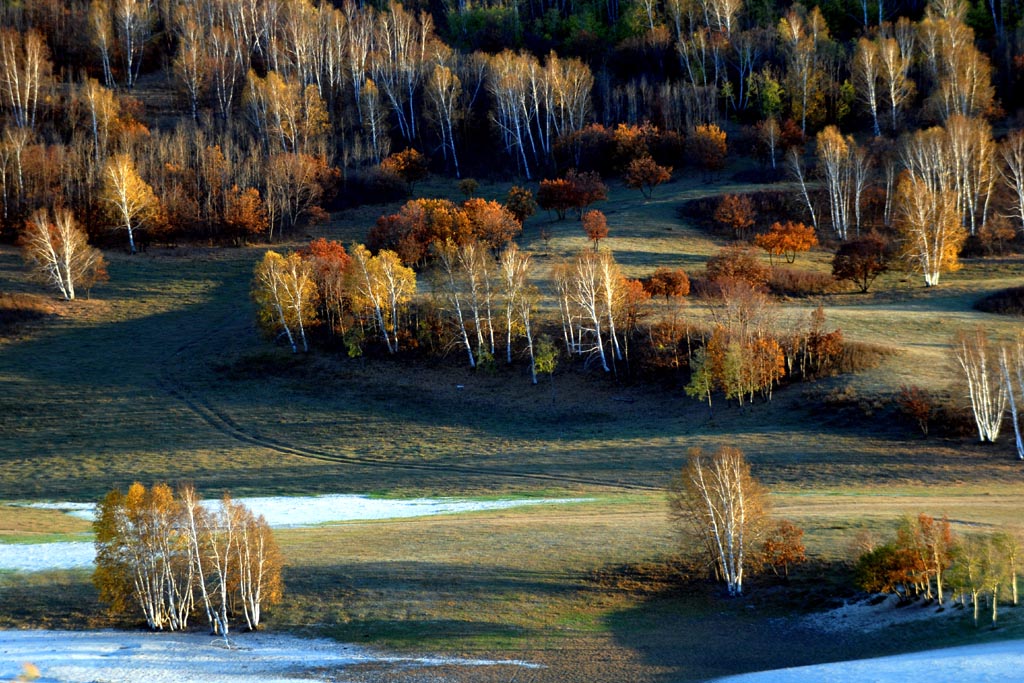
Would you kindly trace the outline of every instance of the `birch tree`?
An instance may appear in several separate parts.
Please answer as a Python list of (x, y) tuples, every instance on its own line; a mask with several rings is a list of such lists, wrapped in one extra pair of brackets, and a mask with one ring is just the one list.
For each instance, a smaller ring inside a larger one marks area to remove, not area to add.
[(374, 257), (364, 245), (356, 244), (349, 250), (353, 266), (346, 271), (350, 282), (348, 289), (352, 294), (354, 307), (369, 311), (389, 353), (396, 353), (399, 349), (399, 316), (402, 308), (409, 300), (416, 289), (416, 276), (412, 269), (402, 265), (401, 258), (394, 252), (384, 248)]
[[(1020, 419), (1021, 406), (1024, 405), (1024, 336), (1018, 336), (1013, 345), (1003, 345), (1000, 349), (1000, 370), (1002, 374), (1002, 382), (1011, 413), (1011, 421), (1014, 431), (1016, 452), (1019, 459), (1024, 460), (1024, 437)], [(1016, 603), (1016, 588), (1015, 590), (1015, 605)]]
[(724, 582), (729, 596), (742, 595), (744, 575), (753, 562), (753, 554), (767, 516), (766, 490), (753, 478), (744, 455), (736, 448), (724, 446), (710, 454), (697, 447), (689, 451), (686, 465), (669, 487), (670, 512), (683, 530), (699, 540), (718, 579)]
[(26, 224), (21, 240), (25, 259), (38, 279), (57, 290), (65, 300), (70, 301), (76, 299), (76, 287), (87, 289), (96, 281), (106, 276), (106, 264), (101, 252), (88, 244), (86, 233), (78, 226), (71, 211), (62, 208), (56, 209), (52, 218), (46, 208), (35, 211)]
[(872, 116), (873, 132), (876, 137), (881, 135), (878, 114), (878, 86), (880, 78), (880, 65), (879, 46), (877, 42), (862, 37), (857, 44), (853, 64), (853, 74), (855, 83), (858, 87), (858, 92)]
[(115, 32), (121, 44), (121, 51), (124, 61), (126, 88), (133, 88), (138, 77), (145, 45), (149, 39), (154, 18), (149, 0), (113, 0), (114, 26)]
[(259, 629), (263, 605), (280, 602), (282, 590), (281, 573), (283, 562), (282, 556), (269, 526), (262, 515), (258, 516), (242, 504), (233, 502), (226, 494), (221, 503), (224, 516), (231, 518), (234, 531), (234, 542), (229, 547), (229, 552), (234, 555), (233, 565), (236, 569), (235, 585), (237, 595), (248, 630), (253, 631)]
[(893, 133), (899, 130), (899, 117), (905, 104), (909, 101), (914, 92), (914, 84), (908, 76), (912, 60), (912, 53), (902, 51), (896, 38), (880, 38), (878, 51), (879, 75), (882, 91), (888, 104), (890, 129)]
[(158, 201), (152, 187), (141, 178), (132, 157), (127, 154), (118, 154), (109, 159), (104, 169), (100, 199), (107, 207), (110, 214), (114, 220), (113, 229), (127, 231), (130, 253), (136, 254), (135, 233), (146, 226), (158, 210)]
[(852, 209), (853, 169), (852, 157), (856, 148), (852, 138), (844, 138), (835, 126), (828, 126), (817, 135), (816, 148), (820, 169), (825, 181), (833, 229), (840, 240), (846, 240), (850, 224), (850, 210)]
[(1012, 192), (1012, 203), (1009, 216), (1017, 220), (1018, 226), (1018, 232), (1024, 231), (1024, 131), (1014, 130), (1006, 138), (999, 147), (1000, 155), (1004, 163), (998, 169), (1005, 185)]
[(984, 329), (979, 326), (971, 330), (960, 330), (953, 339), (954, 355), (959, 366), (963, 372), (980, 442), (994, 442), (998, 437), (1007, 405), (1009, 388), (1005, 382), (1000, 365), (1001, 358), (990, 341)]
[(117, 490), (110, 492), (98, 506), (95, 526), (97, 555), (94, 582), (100, 593), (100, 599), (118, 611), (126, 611), (132, 602), (140, 610), (150, 629), (157, 630), (183, 630), (187, 625), (187, 618), (192, 606), (189, 545), (180, 522), (180, 507), (167, 485), (155, 485), (149, 490), (136, 482), (123, 494)]
[(529, 285), (528, 277), (531, 265), (531, 254), (520, 250), (514, 243), (510, 243), (499, 255), (499, 267), (502, 284), (506, 329), (506, 362), (512, 364), (513, 330), (520, 329), (526, 339), (530, 358), (532, 384), (537, 383), (532, 324), (532, 314), (537, 292)]
[(4, 108), (10, 112), (15, 125), (20, 128), (35, 128), (37, 112), (41, 94), (45, 95), (51, 74), (52, 66), (44, 39), (37, 31), (31, 30), (24, 34), (12, 28), (5, 28), (0, 31), (0, 93)]
[(450, 239), (443, 243), (435, 242), (433, 246), (437, 262), (439, 275), (441, 282), (441, 289), (454, 317), (459, 339), (467, 354), (470, 368), (476, 368), (476, 360), (472, 344), (469, 337), (466, 316), (464, 312), (464, 279), (459, 262), (459, 247)]
[(454, 137), (454, 124), (461, 115), (459, 101), (462, 89), (461, 81), (448, 65), (439, 62), (433, 68), (427, 82), (427, 97), (434, 113), (434, 119), (441, 135), (441, 145), (443, 155), (447, 163), (450, 153), (454, 171), (457, 178), (461, 177)]
[(896, 227), (901, 239), (902, 256), (911, 267), (922, 274), (927, 287), (938, 285), (942, 272), (954, 271), (959, 268), (958, 254), (966, 235), (956, 211), (956, 192), (952, 190), (932, 189), (926, 180), (905, 175), (898, 184), (896, 206)]
[(108, 0), (92, 0), (89, 7), (88, 22), (90, 33), (90, 37), (94, 45), (99, 49), (106, 87), (111, 88), (116, 85), (113, 75), (111, 57), (114, 38), (110, 7)]
[[(595, 354), (599, 359), (604, 372), (610, 372), (604, 347), (605, 341), (603, 331), (604, 324), (602, 271), (599, 253), (588, 250), (580, 252), (573, 263), (571, 301), (578, 307), (589, 326), (586, 330), (591, 340), (589, 347), (579, 347), (578, 353)], [(584, 331), (582, 325), (577, 343), (581, 343)]]
[(98, 505), (95, 527), (97, 558), (93, 579), (102, 599), (117, 614), (140, 610), (152, 630), (184, 630), (197, 607), (195, 593), (197, 589), (212, 632), (227, 639), (231, 618), (239, 607), (250, 631), (258, 629), (262, 607), (281, 601), (281, 555), (265, 521), (225, 494), (219, 507), (206, 508), (192, 486), (182, 488), (176, 496), (167, 485), (157, 484), (149, 488), (135, 482), (125, 493), (115, 489)]

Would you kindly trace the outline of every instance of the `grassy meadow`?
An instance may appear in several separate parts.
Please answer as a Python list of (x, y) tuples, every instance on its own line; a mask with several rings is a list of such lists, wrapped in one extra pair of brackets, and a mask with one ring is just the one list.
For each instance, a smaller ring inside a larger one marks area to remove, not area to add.
[[(537, 681), (672, 681), (1024, 634), (1024, 619), (1009, 609), (1001, 629), (979, 633), (965, 621), (826, 638), (800, 624), (799, 613), (830, 605), (827, 595), (849, 595), (848, 548), (859, 530), (887, 534), (902, 514), (948, 514), (956, 529), (1019, 528), (1024, 471), (1008, 438), (986, 447), (967, 437), (923, 436), (911, 424), (893, 419), (890, 398), (903, 383), (957, 396), (947, 344), (955, 327), (980, 324), (1008, 338), (1020, 328), (1020, 320), (974, 312), (972, 302), (992, 290), (1021, 283), (1024, 261), (1017, 257), (969, 261), (930, 291), (911, 273), (886, 273), (867, 295), (848, 293), (783, 301), (780, 316), (794, 320), (820, 304), (848, 338), (886, 345), (895, 353), (874, 370), (781, 389), (770, 404), (708, 407), (666, 387), (622, 384), (566, 364), (535, 388), (522, 364), (490, 374), (469, 372), (458, 353), (436, 360), (351, 359), (319, 350), (296, 358), (259, 335), (249, 295), (252, 269), (267, 246), (155, 249), (137, 256), (109, 253), (111, 281), (96, 288), (91, 299), (64, 305), (0, 338), (0, 500), (95, 501), (112, 487), (143, 481), (193, 482), (205, 496), (311, 494), (588, 496), (593, 502), (421, 519), (354, 523), (277, 533), (287, 559), (285, 602), (270, 613), (268, 627), (416, 651), (498, 654), (545, 662)], [(818, 562), (785, 591), (766, 579), (741, 600), (721, 601), (707, 585), (680, 582), (679, 543), (668, 521), (663, 489), (690, 446), (736, 445), (748, 455), (754, 474), (772, 489), (775, 510), (806, 528), (808, 551)], [(662, 264), (696, 271), (724, 242), (679, 219), (679, 203), (699, 196), (755, 189), (683, 178), (657, 189), (652, 200), (616, 185), (603, 206), (612, 234), (601, 242), (635, 278)], [(109, 626), (83, 571), (34, 575), (0, 574), (0, 626)], [(553, 222), (544, 214), (529, 219), (520, 243), (536, 253), (538, 285), (544, 288), (551, 263), (588, 245), (578, 221)], [(0, 542), (82, 538), (89, 525), (52, 511), (0, 506)], [(358, 241), (387, 206), (344, 211), (282, 249), (318, 236)], [(0, 246), (0, 292), (18, 295), (42, 291), (28, 281), (15, 248)], [(832, 253), (822, 250), (799, 256), (796, 266), (827, 272)], [(455, 195), (454, 183), (434, 181), (418, 189), (423, 196)], [(502, 197), (508, 186), (481, 183), (480, 195)], [(705, 304), (691, 300), (684, 315), (707, 317)]]

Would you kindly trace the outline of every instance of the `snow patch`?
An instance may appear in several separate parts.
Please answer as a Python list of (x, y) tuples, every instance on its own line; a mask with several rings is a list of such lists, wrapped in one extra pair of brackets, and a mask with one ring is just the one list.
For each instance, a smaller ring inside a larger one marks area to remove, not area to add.
[(815, 629), (828, 632), (856, 631), (860, 632), (873, 631), (892, 626), (900, 625), (922, 620), (948, 618), (963, 614), (963, 608), (954, 604), (947, 598), (945, 605), (941, 607), (935, 602), (922, 600), (901, 605), (898, 596), (890, 594), (875, 604), (868, 600), (845, 602), (841, 607), (807, 616), (803, 622)]
[(895, 656), (767, 671), (719, 679), (718, 683), (819, 683), (823, 681), (830, 683), (861, 683), (865, 681), (876, 683), (899, 683), (927, 679), (928, 683), (992, 683), (1019, 680), (1024, 667), (1024, 641), (1018, 640), (926, 651)]
[[(381, 499), (358, 495), (335, 494), (331, 495), (300, 497), (250, 497), (233, 499), (245, 505), (257, 515), (262, 515), (272, 527), (279, 528), (312, 526), (331, 522), (407, 518), (466, 512), (498, 510), (530, 505), (566, 504), (594, 500), (589, 498), (517, 499), (482, 501), (454, 498)], [(19, 504), (27, 507), (58, 510), (77, 517), (91, 521), (95, 519), (96, 505), (87, 503), (52, 502)], [(217, 509), (220, 501), (208, 500), (202, 504), (211, 509)]]
[(293, 683), (297, 680), (318, 681), (338, 680), (333, 674), (347, 666), (377, 662), (425, 666), (512, 666), (522, 668), (541, 668), (535, 664), (513, 660), (497, 660), (384, 656), (369, 649), (322, 639), (312, 640), (277, 634), (247, 633), (231, 637), (231, 648), (226, 648), (222, 639), (197, 634), (45, 631), (0, 631), (0, 680), (11, 680), (21, 672), (22, 663), (30, 662), (40, 669), (41, 682), (56, 681), (63, 683), (134, 683), (145, 680), (149, 683)]
[[(93, 542), (54, 542), (35, 544), (0, 544), (0, 570), (37, 571), (60, 569), (92, 568), (95, 557), (95, 548)], [(0, 675), (0, 680), (4, 680)]]

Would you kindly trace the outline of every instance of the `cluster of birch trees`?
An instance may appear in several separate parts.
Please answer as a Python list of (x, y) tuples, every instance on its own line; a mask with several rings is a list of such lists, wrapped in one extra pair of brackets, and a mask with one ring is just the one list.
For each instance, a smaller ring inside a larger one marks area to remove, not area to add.
[(97, 558), (93, 579), (102, 600), (116, 613), (141, 615), (152, 630), (186, 630), (190, 618), (202, 612), (212, 632), (227, 637), (232, 621), (240, 619), (250, 631), (259, 628), (263, 607), (280, 602), (282, 557), (267, 522), (225, 494), (218, 505), (204, 505), (193, 487), (183, 487), (176, 492), (163, 483), (147, 488), (136, 482), (125, 492), (113, 489), (98, 506), (95, 528)]
[(391, 250), (382, 250), (374, 255), (362, 244), (354, 244), (349, 253), (338, 243), (319, 240), (306, 249), (284, 255), (272, 250), (267, 251), (255, 269), (252, 292), (261, 324), (273, 335), (285, 337), (294, 354), (301, 347), (303, 352), (309, 351), (308, 330), (320, 320), (327, 321), (331, 333), (346, 335), (352, 328), (360, 333), (360, 341), (353, 344), (349, 353), (358, 354), (363, 335), (375, 332), (389, 353), (398, 353), (401, 335), (407, 332), (402, 322), (406, 307), (416, 290), (416, 274)]
[(1024, 132), (1013, 131), (997, 144), (987, 120), (955, 113), (938, 126), (904, 135), (894, 148), (884, 147), (874, 152), (830, 125), (816, 135), (816, 176), (822, 181), (822, 189), (817, 192), (807, 186), (810, 178), (798, 149), (790, 150), (789, 163), (793, 178), (799, 182), (804, 205), (815, 227), (842, 241), (863, 235), (865, 206), (869, 195), (880, 197), (882, 226), (895, 229), (904, 261), (923, 276), (926, 286), (938, 285), (942, 273), (958, 268), (957, 256), (970, 235), (985, 241), (1002, 240), (1024, 231)]

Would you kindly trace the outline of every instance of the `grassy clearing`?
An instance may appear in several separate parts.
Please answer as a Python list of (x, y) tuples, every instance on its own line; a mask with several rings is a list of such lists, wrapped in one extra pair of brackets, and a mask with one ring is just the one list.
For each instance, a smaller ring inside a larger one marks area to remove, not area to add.
[[(861, 528), (885, 535), (901, 513), (949, 514), (957, 529), (1015, 525), (1022, 479), (1009, 442), (984, 447), (966, 439), (922, 438), (913, 427), (890, 420), (884, 401), (903, 382), (943, 391), (949, 382), (944, 346), (956, 325), (983, 324), (1005, 336), (1015, 332), (1016, 321), (973, 311), (972, 304), (983, 293), (1019, 282), (1024, 266), (1020, 259), (973, 261), (929, 291), (909, 276), (886, 274), (868, 296), (840, 293), (822, 297), (830, 320), (850, 338), (882, 343), (899, 351), (875, 371), (782, 390), (770, 405), (707, 407), (683, 397), (677, 388), (626, 386), (563, 366), (555, 374), (553, 386), (530, 387), (523, 366), (474, 375), (453, 359), (416, 362), (342, 358), (321, 351), (296, 360), (258, 335), (248, 295), (251, 271), (264, 248), (157, 250), (135, 257), (109, 253), (111, 282), (96, 289), (95, 299), (70, 305), (48, 302), (56, 314), (27, 322), (0, 342), (0, 500), (40, 499), (94, 501), (112, 486), (167, 480), (193, 482), (207, 496), (366, 492), (376, 495), (599, 496), (599, 503), (441, 518), (352, 524), (280, 532), (288, 559), (289, 598), (271, 617), (270, 626), (416, 650), (517, 652), (553, 664), (549, 680), (687, 680), (740, 671), (913, 648), (974, 637), (973, 630), (856, 636), (826, 643), (789, 620), (792, 603), (745, 601), (723, 603), (708, 591), (679, 594), (665, 568), (676, 548), (659, 489), (681, 464), (687, 448), (732, 443), (748, 453), (756, 475), (776, 491), (776, 509), (807, 527), (809, 548), (826, 561), (843, 559), (852, 536)], [(682, 200), (725, 189), (683, 179), (658, 189), (653, 200), (616, 186), (604, 207), (612, 232), (606, 242), (631, 276), (643, 276), (661, 264), (697, 270), (724, 242), (679, 220), (675, 209)], [(104, 624), (85, 573), (0, 576), (0, 626)], [(541, 286), (549, 265), (588, 244), (577, 222), (540, 215), (529, 220), (521, 242), (539, 252)], [(0, 541), (64, 537), (88, 530), (58, 513), (0, 507)], [(313, 232), (350, 243), (394, 206), (349, 210)], [(1, 289), (20, 296), (33, 291), (12, 248), (0, 248)], [(819, 250), (799, 258), (796, 266), (826, 273), (831, 254)], [(864, 398), (852, 409), (826, 405), (821, 398), (833, 389)], [(782, 317), (793, 321), (818, 304), (815, 300), (786, 301)], [(623, 567), (639, 567), (643, 580), (602, 582)], [(508, 186), (484, 184), (481, 195), (500, 198)], [(421, 193), (452, 193), (451, 183), (421, 189)], [(696, 303), (685, 314), (699, 319), (707, 310)], [(1002, 636), (1016, 634), (1012, 615)]]
[(43, 543), (58, 540), (88, 540), (92, 527), (90, 522), (67, 515), (55, 510), (38, 509), (0, 505), (0, 543)]

